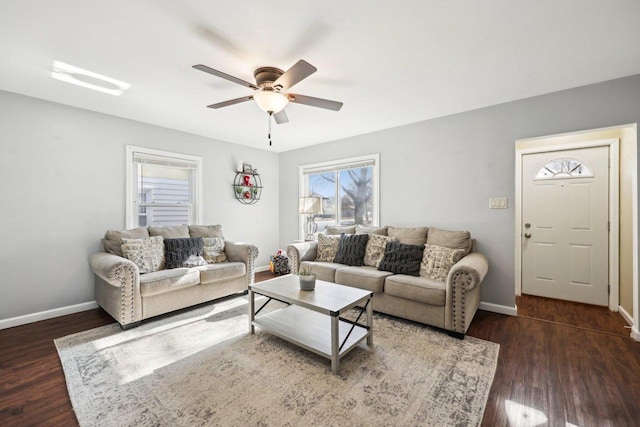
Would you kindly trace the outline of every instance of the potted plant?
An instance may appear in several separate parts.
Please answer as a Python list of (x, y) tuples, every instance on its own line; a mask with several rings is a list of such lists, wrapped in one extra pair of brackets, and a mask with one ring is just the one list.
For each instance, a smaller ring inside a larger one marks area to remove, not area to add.
[(305, 268), (300, 271), (299, 275), (300, 289), (309, 291), (310, 290), (314, 290), (315, 286), (316, 276), (312, 271), (307, 268)]

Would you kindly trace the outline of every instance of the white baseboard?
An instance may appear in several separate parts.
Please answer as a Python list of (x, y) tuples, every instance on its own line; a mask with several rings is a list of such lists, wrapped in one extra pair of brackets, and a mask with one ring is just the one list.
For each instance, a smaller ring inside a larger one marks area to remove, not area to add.
[(265, 266), (261, 266), (255, 267), (255, 272), (262, 272), (271, 270), (269, 265), (263, 265)]
[(618, 309), (618, 311), (624, 319), (629, 325), (633, 326), (633, 319), (631, 315), (621, 306), (619, 306)]
[(484, 302), (480, 302), (479, 309), (506, 315), (517, 316), (517, 306), (512, 307), (490, 303)]
[(640, 342), (640, 329), (639, 331), (636, 327), (632, 327), (631, 333), (630, 336), (636, 341)]
[(5, 329), (26, 324), (61, 316), (75, 313), (92, 309), (98, 308), (98, 304), (94, 301), (84, 303), (53, 309), (39, 312), (6, 319), (0, 319), (0, 329)]

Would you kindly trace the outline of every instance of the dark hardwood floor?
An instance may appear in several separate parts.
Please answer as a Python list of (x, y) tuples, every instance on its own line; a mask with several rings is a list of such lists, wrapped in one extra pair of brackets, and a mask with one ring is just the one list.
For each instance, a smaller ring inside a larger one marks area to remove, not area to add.
[[(547, 425), (552, 426), (640, 426), (640, 343), (631, 340), (623, 318), (603, 308), (533, 297), (524, 296), (517, 299), (519, 317), (513, 317), (479, 310), (467, 334), (501, 344), (497, 369), (484, 416), (483, 426)], [(53, 341), (59, 337), (111, 323), (113, 319), (101, 309), (96, 309), (0, 331), (0, 426), (75, 426), (77, 422), (70, 403), (62, 370)], [(272, 277), (271, 272), (257, 274), (258, 281)]]

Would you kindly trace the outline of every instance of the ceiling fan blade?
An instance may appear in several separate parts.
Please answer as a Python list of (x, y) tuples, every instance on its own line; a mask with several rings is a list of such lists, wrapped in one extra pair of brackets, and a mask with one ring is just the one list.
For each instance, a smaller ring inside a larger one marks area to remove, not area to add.
[(288, 95), (291, 102), (327, 109), (335, 111), (339, 111), (344, 104), (341, 102), (335, 101), (319, 98), (308, 96), (289, 93)]
[(282, 86), (282, 89), (285, 91), (317, 71), (317, 68), (307, 62), (303, 60), (299, 60), (299, 61), (277, 79), (273, 84), (273, 86)]
[(288, 123), (289, 121), (288, 117), (284, 109), (279, 112), (274, 114), (273, 115), (274, 119), (277, 124), (281, 124)]
[(217, 109), (244, 102), (248, 101), (253, 99), (253, 96), (244, 96), (246, 97), (237, 98), (214, 104), (208, 105), (207, 108)]
[(246, 81), (235, 77), (225, 73), (201, 64), (193, 65), (193, 68), (213, 75), (227, 80), (241, 85), (247, 87), (257, 90), (259, 88), (252, 83)]

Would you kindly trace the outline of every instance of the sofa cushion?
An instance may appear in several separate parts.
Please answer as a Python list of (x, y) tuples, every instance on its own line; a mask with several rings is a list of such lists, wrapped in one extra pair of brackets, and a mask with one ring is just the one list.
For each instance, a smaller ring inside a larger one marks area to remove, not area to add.
[(212, 264), (199, 268), (200, 272), (200, 279), (201, 283), (206, 283), (229, 279), (245, 276), (246, 272), (246, 265), (242, 262), (226, 262), (224, 263)]
[(219, 223), (218, 225), (188, 225), (189, 233), (190, 237), (215, 238), (224, 238), (222, 231), (222, 227)]
[(135, 239), (142, 239), (150, 237), (146, 226), (128, 230), (107, 230), (103, 239), (103, 243), (106, 251), (117, 256), (124, 257), (121, 247), (122, 242), (121, 241), (122, 238)]
[(363, 289), (371, 291), (375, 293), (383, 292), (385, 279), (386, 278), (392, 275), (392, 273), (384, 271), (380, 271), (373, 267), (366, 266), (360, 267), (345, 267), (344, 265), (336, 270), (335, 277), (335, 283)]
[(355, 234), (356, 229), (355, 225), (353, 226), (327, 226), (325, 229), (324, 234), (327, 235), (332, 235), (351, 234)]
[(367, 242), (363, 264), (369, 266), (378, 267), (384, 255), (385, 251), (386, 244), (390, 241), (397, 241), (397, 238), (393, 237), (384, 236), (380, 235), (370, 234)]
[(444, 283), (426, 278), (398, 274), (387, 278), (385, 284), (385, 294), (409, 300), (437, 306), (444, 306), (446, 301), (446, 288)]
[(190, 238), (188, 225), (181, 225), (179, 226), (174, 226), (148, 227), (149, 235), (152, 236), (161, 236), (166, 239), (179, 238)]
[(203, 255), (205, 260), (209, 263), (218, 263), (227, 261), (227, 257), (224, 251), (225, 243), (223, 238), (215, 237), (203, 237)]
[(202, 238), (182, 238), (170, 239), (164, 239), (165, 253), (165, 260), (166, 268), (169, 269), (190, 266), (192, 265), (184, 264), (192, 257), (202, 257), (204, 244)]
[(344, 268), (344, 265), (330, 262), (302, 261), (298, 270), (302, 271), (304, 269), (309, 270), (316, 274), (316, 279), (335, 283), (335, 273), (338, 268)]
[(363, 226), (357, 223), (356, 227), (355, 234), (367, 234), (387, 236), (388, 232), (388, 226), (380, 227), (371, 227)]
[(200, 283), (200, 273), (199, 269), (204, 267), (195, 267), (193, 268), (179, 268), (168, 270), (162, 270), (140, 276), (140, 292), (143, 297), (159, 294), (197, 285)]
[(424, 254), (420, 267), (420, 276), (443, 282), (446, 281), (449, 272), (453, 266), (465, 256), (466, 249), (453, 249), (441, 246), (431, 245), (427, 244), (425, 247)]
[(385, 248), (384, 255), (377, 269), (399, 274), (405, 274), (415, 276), (419, 276), (421, 262), (423, 258), (424, 245), (413, 245), (396, 242), (388, 242)]
[(341, 234), (338, 249), (335, 257), (334, 262), (347, 265), (356, 266), (362, 266), (366, 248), (366, 246), (369, 236), (368, 234), (353, 235)]
[(318, 236), (318, 240), (317, 251), (315, 260), (323, 262), (333, 262), (335, 258), (338, 249), (340, 236), (327, 236), (321, 232)]
[(445, 247), (455, 249), (465, 249), (465, 256), (471, 251), (472, 245), (472, 240), (469, 231), (451, 231), (438, 229), (433, 227), (429, 227), (427, 239), (427, 244)]
[(408, 228), (404, 228), (388, 226), (388, 231), (387, 235), (391, 237), (396, 237), (400, 243), (406, 244), (417, 245), (421, 245), (425, 244), (427, 240), (427, 236), (428, 228), (426, 227)]
[(123, 252), (124, 257), (136, 264), (140, 273), (142, 274), (154, 272), (163, 269), (165, 265), (165, 260), (163, 238), (160, 236), (141, 239), (131, 239), (123, 238), (121, 247)]

